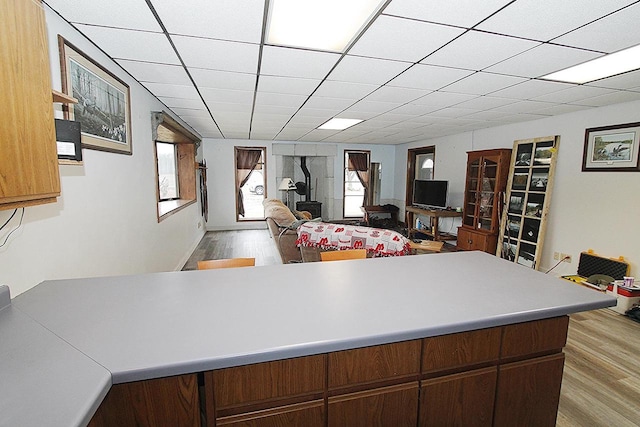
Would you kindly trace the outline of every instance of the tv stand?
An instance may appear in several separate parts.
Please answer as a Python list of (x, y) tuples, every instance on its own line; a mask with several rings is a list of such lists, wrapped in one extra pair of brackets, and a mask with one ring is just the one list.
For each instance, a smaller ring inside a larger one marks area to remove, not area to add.
[[(448, 233), (441, 233), (439, 230), (439, 217), (462, 217), (462, 212), (458, 212), (454, 210), (426, 208), (422, 208), (413, 206), (406, 206), (406, 221), (408, 229), (408, 237), (410, 238), (418, 232), (426, 235), (432, 237), (434, 241), (456, 240), (458, 236)], [(430, 217), (430, 230), (416, 228), (415, 218), (415, 214)]]

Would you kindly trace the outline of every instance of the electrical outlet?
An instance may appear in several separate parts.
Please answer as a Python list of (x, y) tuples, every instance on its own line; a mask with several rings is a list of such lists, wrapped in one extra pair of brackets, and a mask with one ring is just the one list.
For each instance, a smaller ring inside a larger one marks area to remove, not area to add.
[(562, 253), (560, 255), (560, 259), (564, 260), (563, 261), (563, 262), (570, 263), (572, 262), (571, 256), (570, 254)]
[(202, 225), (201, 221), (198, 221), (197, 226), (198, 229), (200, 229)]
[(560, 258), (560, 253), (558, 252), (554, 252), (553, 257), (554, 260), (559, 260)]

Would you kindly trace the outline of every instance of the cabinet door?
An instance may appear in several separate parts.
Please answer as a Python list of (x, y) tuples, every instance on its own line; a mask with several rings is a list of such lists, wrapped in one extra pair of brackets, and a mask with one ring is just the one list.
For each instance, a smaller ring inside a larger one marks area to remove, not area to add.
[(290, 426), (321, 427), (325, 427), (324, 410), (324, 400), (317, 400), (315, 401), (282, 407), (222, 418), (216, 420), (216, 427), (286, 427)]
[(185, 375), (114, 385), (109, 392), (89, 423), (88, 427), (142, 427), (147, 426), (151, 427), (200, 426), (199, 394), (196, 374)]
[(477, 219), (477, 228), (493, 233), (498, 230), (498, 224), (496, 224), (498, 216), (498, 185), (497, 180), (498, 174), (499, 156), (487, 156), (481, 158), (481, 176), (479, 185)]
[(476, 228), (477, 204), (479, 194), (478, 191), (481, 180), (481, 172), (482, 168), (481, 161), (482, 157), (477, 157), (469, 154), (465, 187), (464, 205), (464, 212), (462, 224), (472, 228)]
[(497, 373), (497, 366), (423, 381), (421, 386), (420, 403), (419, 426), (424, 427), (440, 425), (453, 426), (478, 427), (492, 426), (493, 412)]
[(553, 355), (500, 366), (496, 397), (494, 420), (496, 427), (528, 426), (535, 427), (554, 427), (556, 423), (564, 362), (564, 353)]
[(462, 250), (477, 250), (495, 254), (497, 243), (497, 236), (495, 235), (483, 233), (476, 233), (463, 227), (458, 228), (457, 243), (457, 247)]
[(405, 426), (415, 427), (417, 423), (418, 405), (418, 382), (382, 388), (340, 396), (330, 397), (328, 404), (328, 427), (401, 427)]
[(2, 144), (2, 154), (0, 158), (0, 209), (8, 209), (35, 204), (55, 201), (60, 192), (60, 187), (52, 100), (52, 96), (45, 17), (40, 1), (8, 0), (0, 2), (0, 16), (4, 16), (0, 32), (3, 41), (0, 45), (0, 87), (4, 100), (0, 105), (0, 115), (4, 123), (0, 127), (0, 140)]

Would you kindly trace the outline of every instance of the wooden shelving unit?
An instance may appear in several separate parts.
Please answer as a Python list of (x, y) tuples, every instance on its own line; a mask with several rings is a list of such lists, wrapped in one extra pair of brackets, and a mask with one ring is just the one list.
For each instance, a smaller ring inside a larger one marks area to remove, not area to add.
[[(437, 241), (456, 240), (456, 235), (439, 231), (439, 218), (446, 217), (450, 218), (462, 216), (462, 213), (454, 210), (436, 209), (425, 209), (412, 206), (407, 206), (405, 207), (407, 219), (408, 233), (409, 239), (417, 233), (420, 233), (426, 235)], [(430, 218), (430, 229), (416, 228), (415, 215), (426, 216)]]

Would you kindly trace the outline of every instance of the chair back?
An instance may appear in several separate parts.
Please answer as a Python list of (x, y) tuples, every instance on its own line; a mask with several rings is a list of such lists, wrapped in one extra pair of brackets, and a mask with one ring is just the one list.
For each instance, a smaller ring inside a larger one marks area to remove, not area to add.
[(208, 269), (225, 268), (240, 267), (255, 266), (255, 258), (231, 258), (229, 259), (225, 259), (205, 260), (197, 262), (197, 266), (198, 270)]
[(354, 259), (365, 259), (367, 253), (365, 249), (350, 249), (346, 250), (342, 250), (324, 251), (320, 253), (321, 261), (332, 261)]

